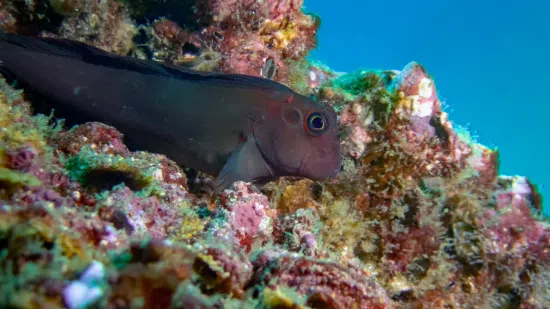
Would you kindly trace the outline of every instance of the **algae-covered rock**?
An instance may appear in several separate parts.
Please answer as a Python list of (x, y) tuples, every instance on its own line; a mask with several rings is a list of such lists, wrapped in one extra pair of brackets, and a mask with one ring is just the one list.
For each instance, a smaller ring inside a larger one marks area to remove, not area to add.
[[(16, 11), (0, 0), (0, 27), (6, 30), (78, 40), (118, 54), (151, 59), (198, 70), (248, 74), (278, 81), (337, 110), (343, 163), (338, 177), (321, 181), (284, 177), (262, 186), (237, 182), (219, 195), (211, 192), (214, 177), (177, 164), (164, 155), (129, 149), (119, 128), (96, 122), (81, 123), (73, 128), (56, 121), (55, 114), (36, 114), (40, 100), (0, 79), (0, 307), (14, 308), (296, 308), (550, 308), (550, 224), (541, 216), (542, 198), (534, 184), (520, 176), (508, 177), (499, 174), (499, 153), (472, 140), (466, 131), (452, 123), (443, 109), (432, 77), (422, 65), (413, 61), (400, 70), (359, 70), (343, 74), (304, 58), (315, 45), (319, 18), (302, 12), (302, 1), (155, 1), (48, 1), (14, 1)], [(185, 8), (173, 14), (160, 14), (176, 7)]]

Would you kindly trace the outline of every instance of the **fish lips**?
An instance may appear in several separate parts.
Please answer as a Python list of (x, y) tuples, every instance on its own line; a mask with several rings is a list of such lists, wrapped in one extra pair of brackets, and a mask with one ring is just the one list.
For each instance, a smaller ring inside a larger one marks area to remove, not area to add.
[(321, 181), (327, 178), (336, 177), (341, 170), (342, 162), (342, 155), (340, 151), (340, 147), (338, 147), (336, 152), (334, 149), (328, 157), (322, 158), (317, 157), (313, 159), (306, 160), (303, 165), (300, 172), (301, 176), (317, 181)]

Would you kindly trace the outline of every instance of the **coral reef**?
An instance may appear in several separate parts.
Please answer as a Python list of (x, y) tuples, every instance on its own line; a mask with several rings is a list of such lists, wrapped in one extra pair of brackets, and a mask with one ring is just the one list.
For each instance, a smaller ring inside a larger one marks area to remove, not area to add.
[(498, 152), (475, 142), (464, 129), (454, 126), (442, 108), (433, 79), (421, 65), (412, 61), (401, 70), (363, 70), (342, 74), (304, 58), (315, 45), (319, 18), (302, 12), (302, 0), (91, 1), (87, 0), (0, 1), (0, 26), (4, 31), (75, 39), (121, 55), (152, 59), (198, 70), (248, 74), (276, 80), (334, 107), (339, 115), (343, 161), (340, 176), (320, 182), (290, 177), (282, 178), (260, 187), (239, 181), (219, 195), (211, 194), (212, 177), (177, 165), (164, 155), (131, 150), (117, 128), (94, 122), (69, 127), (48, 114), (34, 113), (32, 97), (0, 80), (0, 307), (5, 308), (507, 308), (550, 308), (550, 226), (542, 214), (542, 196), (526, 177), (499, 175)]

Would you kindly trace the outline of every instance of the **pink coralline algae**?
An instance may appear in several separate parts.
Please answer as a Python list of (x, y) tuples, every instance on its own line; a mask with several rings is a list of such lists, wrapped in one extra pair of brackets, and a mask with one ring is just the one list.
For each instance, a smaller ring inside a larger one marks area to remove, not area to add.
[(195, 268), (198, 272), (210, 276), (205, 283), (207, 289), (232, 294), (240, 298), (244, 296), (245, 288), (253, 274), (253, 268), (251, 263), (245, 253), (241, 250), (239, 245), (223, 242), (223, 239), (218, 238), (214, 238), (211, 243), (203, 245), (195, 245), (201, 250), (199, 255), (200, 261), (195, 263)]
[(259, 14), (265, 13), (267, 18), (273, 19), (289, 17), (301, 13), (301, 9), (303, 4), (303, 0), (272, 0), (264, 1), (260, 4), (253, 0), (238, 1), (236, 0), (225, 1), (215, 0), (210, 0), (209, 3), (212, 14), (215, 16), (214, 19), (221, 20), (227, 18), (239, 9), (246, 8), (260, 8), (264, 10), (256, 12)]
[(340, 125), (345, 127), (349, 127), (350, 133), (350, 138), (349, 143), (345, 148), (350, 156), (355, 159), (359, 159), (365, 150), (365, 145), (369, 143), (371, 139), (368, 135), (367, 131), (362, 126), (359, 115), (362, 113), (362, 107), (357, 104), (353, 104), (355, 105), (346, 108), (340, 117)]
[(167, 237), (169, 233), (174, 233), (175, 229), (180, 226), (183, 220), (182, 216), (178, 214), (178, 210), (159, 201), (157, 197), (139, 198), (127, 187), (123, 187), (113, 191), (104, 201), (100, 207), (113, 207), (125, 214), (128, 220), (123, 220), (122, 224), (126, 229), (130, 229), (134, 233), (140, 235), (149, 234), (155, 239), (163, 239)]
[(359, 272), (352, 267), (346, 268), (338, 264), (305, 257), (290, 253), (283, 253), (268, 250), (260, 253), (253, 264), (256, 269), (256, 280), (273, 289), (284, 287), (289, 287), (306, 296), (306, 305), (312, 308), (350, 308), (373, 309), (387, 309), (392, 308), (390, 299), (382, 288), (373, 280), (368, 278), (368, 274)]
[(479, 144), (447, 118), (432, 78), (421, 64), (412, 61), (401, 70), (362, 70), (342, 74), (305, 58), (316, 43), (320, 18), (302, 12), (302, 0), (197, 0), (192, 5), (179, 1), (124, 1), (0, 1), (0, 27), (7, 32), (74, 39), (111, 52), (207, 72), (242, 73), (275, 80), (334, 108), (338, 114), (343, 162), (339, 176), (322, 181), (283, 177), (262, 186), (238, 181), (219, 195), (211, 192), (214, 177), (177, 164), (165, 155), (129, 149), (121, 129), (92, 121), (71, 127), (57, 122), (55, 117), (35, 113), (21, 91), (0, 78), (0, 307), (19, 308), (232, 308), (269, 308), (288, 309), (325, 308), (407, 309), (442, 308), (550, 308), (550, 224), (542, 214), (542, 198), (529, 178), (499, 175), (499, 152)]
[(265, 2), (249, 1), (216, 1), (204, 0), (197, 4), (196, 9), (203, 8), (203, 15), (197, 10), (198, 20), (211, 20), (210, 24), (197, 31), (191, 31), (165, 18), (157, 19), (149, 31), (150, 42), (148, 46), (156, 59), (170, 62), (201, 70), (211, 70), (260, 76), (289, 83), (297, 83), (290, 77), (293, 71), (289, 67), (293, 61), (300, 62), (316, 44), (316, 34), (319, 24), (318, 18), (301, 12), (302, 1), (269, 1)]
[(47, 203), (51, 203), (53, 207), (59, 207), (68, 202), (65, 197), (61, 196), (57, 191), (51, 189), (39, 188), (33, 188), (26, 191), (20, 191), (12, 196), (12, 201), (18, 203), (22, 203), (30, 205), (42, 204)]
[(305, 76), (300, 76), (305, 79), (307, 84), (310, 89), (317, 89), (323, 85), (331, 79), (336, 77), (338, 75), (333, 72), (328, 68), (319, 64), (315, 63), (309, 63), (306, 68), (306, 72)]
[(249, 184), (241, 182), (236, 182), (232, 188), (222, 193), (220, 197), (221, 207), (225, 210), (223, 214), (228, 219), (226, 219), (232, 234), (238, 241), (241, 246), (250, 250), (253, 243), (261, 243), (266, 241), (271, 237), (273, 226), (273, 221), (272, 217), (275, 211), (270, 208), (268, 198), (256, 190)]
[(57, 139), (58, 148), (68, 154), (76, 155), (81, 150), (84, 145), (89, 145), (92, 149), (96, 149), (102, 153), (119, 154), (125, 154), (129, 152), (122, 140), (123, 136), (115, 129), (109, 126), (99, 123), (92, 122), (73, 127), (72, 129), (66, 132), (62, 132)]
[(492, 243), (489, 254), (500, 260), (504, 263), (508, 256), (523, 256), (525, 260), (516, 260), (516, 262), (524, 262), (518, 265), (510, 265), (510, 267), (522, 269), (523, 264), (536, 261), (540, 263), (550, 263), (550, 248), (547, 247), (550, 241), (550, 225), (544, 222), (539, 221), (533, 216), (531, 206), (536, 194), (526, 178), (520, 177), (502, 177), (499, 182), (502, 188), (495, 193), (495, 208), (487, 210), (483, 220), (486, 227), (484, 234)]
[(7, 167), (15, 170), (24, 171), (28, 171), (32, 164), (37, 154), (35, 149), (31, 147), (24, 147), (26, 148), (15, 149), (11, 150), (6, 153), (6, 163)]

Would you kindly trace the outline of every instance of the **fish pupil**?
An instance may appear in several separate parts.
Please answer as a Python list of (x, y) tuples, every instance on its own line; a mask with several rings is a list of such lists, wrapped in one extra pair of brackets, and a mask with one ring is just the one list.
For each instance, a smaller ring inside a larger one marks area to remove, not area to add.
[(323, 119), (319, 116), (315, 116), (311, 121), (311, 124), (313, 128), (318, 130), (323, 129), (324, 125), (324, 123)]
[(322, 134), (327, 128), (327, 121), (325, 117), (320, 113), (319, 112), (315, 112), (310, 114), (307, 118), (307, 122), (304, 122), (304, 125), (308, 124), (307, 125), (306, 129), (309, 134), (313, 136), (318, 136)]

